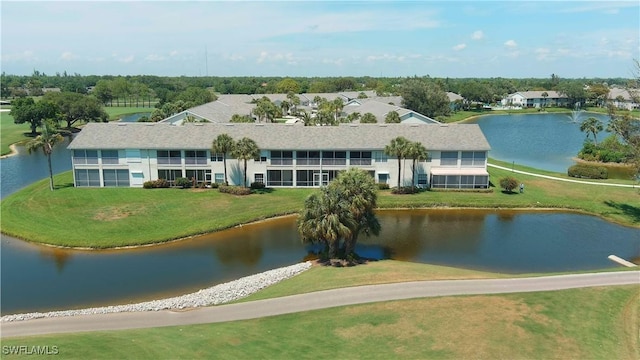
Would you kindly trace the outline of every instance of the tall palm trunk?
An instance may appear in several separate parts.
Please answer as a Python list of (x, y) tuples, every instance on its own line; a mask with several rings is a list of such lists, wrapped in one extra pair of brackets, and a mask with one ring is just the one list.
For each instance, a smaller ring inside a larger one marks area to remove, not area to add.
[(46, 153), (47, 157), (49, 176), (49, 180), (50, 190), (53, 191), (54, 191), (54, 185), (52, 168), (51, 155), (50, 153)]
[(224, 179), (225, 185), (228, 185), (227, 173), (226, 158), (226, 154), (227, 153), (223, 154), (223, 158), (224, 174)]

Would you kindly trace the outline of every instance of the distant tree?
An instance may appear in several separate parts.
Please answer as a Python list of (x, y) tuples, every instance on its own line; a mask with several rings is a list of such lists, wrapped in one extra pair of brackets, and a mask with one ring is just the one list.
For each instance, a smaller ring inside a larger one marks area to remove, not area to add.
[(243, 187), (247, 187), (247, 160), (254, 159), (260, 155), (260, 151), (255, 141), (249, 138), (245, 137), (238, 141), (235, 145), (235, 148), (231, 151), (234, 157), (239, 160), (243, 160), (244, 167), (243, 174), (244, 178), (243, 183)]
[(402, 186), (401, 177), (401, 165), (406, 157), (408, 150), (409, 145), (410, 141), (403, 137), (397, 137), (392, 139), (390, 144), (385, 146), (384, 151), (385, 154), (396, 157), (398, 162), (398, 173), (397, 186), (400, 187)]
[(593, 133), (594, 143), (597, 147), (597, 134), (602, 131), (603, 131), (604, 127), (603, 123), (599, 119), (592, 117), (590, 117), (581, 123), (580, 127), (580, 131), (587, 133), (587, 139), (589, 135)]
[(227, 134), (219, 134), (216, 139), (213, 140), (211, 150), (213, 154), (222, 154), (223, 158), (224, 176), (224, 181), (226, 185), (228, 182), (226, 160), (228, 154), (233, 152), (236, 148), (236, 145), (233, 139)]
[(432, 118), (440, 116), (448, 116), (451, 110), (449, 104), (449, 99), (445, 91), (433, 82), (429, 82), (421, 79), (410, 79), (405, 81), (400, 90), (403, 100), (402, 102), (404, 107)]
[(501, 178), (499, 182), (501, 187), (502, 188), (507, 192), (511, 192), (516, 188), (517, 188), (519, 183), (518, 182), (515, 178), (508, 176), (507, 177)]
[(296, 94), (300, 93), (301, 88), (299, 83), (295, 80), (291, 78), (286, 78), (282, 80), (276, 85), (276, 92), (279, 93), (284, 93), (286, 94), (291, 92), (292, 93)]
[(582, 82), (574, 81), (563, 81), (558, 86), (558, 92), (562, 95), (566, 96), (569, 101), (569, 105), (571, 108), (582, 107), (585, 105), (586, 95), (586, 91)]
[(16, 124), (29, 123), (31, 128), (31, 136), (37, 136), (37, 127), (41, 127), (46, 119), (57, 121), (59, 115), (57, 106), (52, 102), (44, 100), (36, 103), (32, 98), (28, 98), (19, 98), (12, 101), (12, 107), (9, 114), (14, 118), (14, 123)]
[(54, 192), (54, 185), (52, 167), (51, 156), (54, 146), (64, 140), (62, 136), (56, 131), (55, 123), (50, 120), (45, 120), (42, 125), (42, 132), (35, 138), (29, 141), (26, 145), (29, 154), (36, 150), (41, 149), (47, 158), (50, 190)]
[(288, 92), (287, 95), (287, 99), (288, 99), (292, 109), (292, 115), (297, 116), (298, 114), (298, 107), (301, 103), (300, 99), (296, 94), (292, 92)]
[(397, 111), (390, 111), (385, 117), (385, 123), (401, 123), (401, 119)]
[(105, 106), (112, 103), (113, 97), (112, 82), (109, 80), (99, 80), (96, 84), (94, 88), (93, 93), (100, 102)]
[(230, 120), (231, 123), (251, 123), (255, 122), (253, 118), (251, 116), (247, 115), (245, 115), (233, 114), (231, 119)]
[(347, 122), (352, 123), (352, 122), (357, 121), (361, 118), (361, 114), (358, 112), (354, 112), (348, 115), (347, 114), (346, 120)]
[(108, 122), (108, 115), (95, 97), (72, 92), (48, 92), (42, 99), (50, 101), (56, 105), (59, 110), (60, 115), (58, 119), (66, 122), (66, 129), (70, 130), (78, 122)]
[(191, 107), (204, 104), (215, 101), (216, 97), (209, 90), (198, 87), (192, 86), (177, 94), (173, 101), (177, 101), (182, 100), (183, 102), (191, 104), (190, 108)]
[(360, 123), (377, 123), (377, 119), (375, 115), (369, 112), (363, 114), (360, 120)]
[(365, 94), (367, 93), (361, 92), (358, 95), (358, 99), (365, 99), (369, 97)]

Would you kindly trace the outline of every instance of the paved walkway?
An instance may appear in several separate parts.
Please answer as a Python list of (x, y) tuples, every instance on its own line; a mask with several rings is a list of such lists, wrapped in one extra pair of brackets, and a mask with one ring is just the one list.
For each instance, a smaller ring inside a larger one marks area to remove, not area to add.
[(584, 184), (606, 186), (621, 187), (636, 188), (640, 188), (640, 185), (630, 184), (625, 184), (605, 183), (586, 181), (569, 179), (556, 177), (528, 172), (517, 170), (513, 170), (510, 168), (488, 163), (487, 162), (487, 166), (509, 171), (522, 174), (538, 177), (554, 180), (568, 182)]
[(257, 301), (193, 309), (188, 311), (167, 311), (105, 314), (54, 318), (47, 318), (6, 323), (1, 324), (1, 337), (28, 336), (46, 334), (145, 328), (223, 322), (258, 318), (342, 306), (375, 302), (416, 298), (461, 295), (513, 293), (558, 290), (597, 286), (640, 285), (640, 270), (620, 272), (577, 274), (528, 278), (422, 281), (343, 288)]

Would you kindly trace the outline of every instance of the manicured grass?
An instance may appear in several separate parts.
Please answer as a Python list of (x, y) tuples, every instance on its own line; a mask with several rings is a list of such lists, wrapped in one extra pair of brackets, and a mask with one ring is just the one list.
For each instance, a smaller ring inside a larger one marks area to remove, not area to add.
[(22, 141), (26, 141), (32, 138), (26, 136), (31, 130), (29, 124), (15, 124), (13, 116), (9, 115), (9, 112), (0, 112), (0, 155), (5, 155), (11, 153), (10, 145)]
[[(2, 215), (2, 231), (6, 234), (36, 242), (65, 246), (104, 248), (154, 243), (228, 228), (239, 224), (283, 214), (297, 213), (302, 207), (304, 200), (315, 189), (277, 189), (244, 197), (222, 194), (215, 190), (114, 188), (74, 188), (70, 171), (54, 177), (57, 191), (49, 192), (47, 179), (40, 181), (4, 198), (0, 204)], [(379, 191), (379, 207), (385, 208), (473, 207), (482, 208), (548, 208), (569, 209), (597, 215), (611, 221), (640, 228), (640, 194), (637, 188), (618, 188), (561, 182), (517, 174), (504, 170), (489, 168), (492, 183), (497, 184), (501, 178), (511, 174), (526, 185), (525, 194), (506, 194), (495, 188), (490, 192), (463, 192), (427, 191), (413, 195), (392, 195), (390, 191)]]
[(329, 358), (368, 359), (477, 359), (638, 359), (638, 307), (640, 292), (636, 285), (520, 294), (465, 296), (404, 300), (335, 308), (238, 322), (119, 331), (86, 333), (3, 339), (3, 346), (56, 346), (64, 359), (165, 359), (169, 358), (272, 359), (325, 359)]
[[(32, 138), (25, 135), (30, 133), (30, 124), (15, 124), (12, 116), (7, 112), (0, 112), (0, 155), (5, 155), (11, 152), (9, 145), (26, 141)], [(123, 115), (141, 113), (152, 112), (154, 108), (144, 107), (104, 107), (105, 110), (109, 116), (110, 120), (117, 120)]]

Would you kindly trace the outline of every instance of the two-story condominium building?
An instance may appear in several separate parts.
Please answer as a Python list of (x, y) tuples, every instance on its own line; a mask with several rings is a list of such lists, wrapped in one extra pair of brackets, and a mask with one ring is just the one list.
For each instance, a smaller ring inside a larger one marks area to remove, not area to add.
[[(211, 152), (212, 141), (220, 134), (227, 134), (236, 140), (246, 137), (254, 140), (260, 149), (260, 157), (248, 161), (247, 182), (263, 182), (267, 187), (317, 187), (328, 184), (339, 172), (354, 167), (366, 170), (380, 183), (386, 183), (393, 187), (398, 185), (398, 160), (385, 154), (383, 149), (395, 138), (401, 136), (413, 142), (419, 142), (428, 149), (429, 160), (417, 162), (415, 180), (418, 186), (440, 188), (488, 188), (489, 182), (486, 166), (489, 144), (477, 124), (352, 124), (337, 126), (316, 126), (240, 123), (235, 124), (189, 123), (178, 126), (160, 123), (89, 123), (75, 137), (68, 147), (71, 151), (75, 187), (141, 187), (145, 181), (165, 179), (172, 183), (181, 176), (204, 184), (224, 182), (223, 155)], [(231, 184), (240, 185), (243, 180), (243, 163), (227, 156), (227, 173)], [(401, 185), (411, 185), (411, 160), (407, 158), (402, 166)]]

